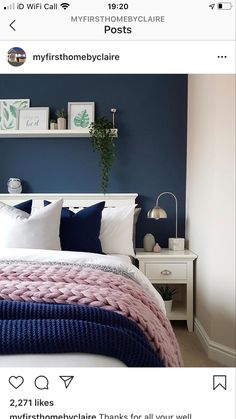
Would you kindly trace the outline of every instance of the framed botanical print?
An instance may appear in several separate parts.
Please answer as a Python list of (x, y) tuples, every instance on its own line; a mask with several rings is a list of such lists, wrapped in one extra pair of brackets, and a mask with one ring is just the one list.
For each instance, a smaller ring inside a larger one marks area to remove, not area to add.
[(80, 130), (88, 131), (91, 123), (94, 122), (95, 116), (95, 102), (69, 102), (68, 105), (68, 129), (75, 130)]
[(22, 109), (29, 108), (30, 104), (30, 99), (0, 99), (0, 130), (12, 130), (17, 129), (17, 113), (19, 109)]
[(19, 109), (17, 115), (17, 126), (18, 130), (26, 131), (27, 130), (48, 130), (49, 124), (49, 107), (41, 107), (37, 108), (33, 107), (32, 108), (24, 109)]

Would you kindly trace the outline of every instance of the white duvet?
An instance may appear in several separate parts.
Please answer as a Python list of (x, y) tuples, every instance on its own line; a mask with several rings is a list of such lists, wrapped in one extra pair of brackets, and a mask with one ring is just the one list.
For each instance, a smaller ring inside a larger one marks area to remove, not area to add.
[[(90, 253), (62, 251), (49, 250), (27, 249), (0, 249), (0, 262), (5, 260), (24, 261), (50, 262), (85, 263), (118, 267), (130, 274), (132, 278), (144, 288), (155, 300), (165, 314), (165, 307), (162, 298), (142, 272), (133, 265), (129, 257), (122, 255), (103, 255)], [(116, 367), (125, 366), (121, 361), (105, 356), (89, 354), (79, 354), (56, 354), (24, 355), (8, 355), (0, 356), (0, 367), (26, 366), (29, 367), (45, 367), (49, 366), (54, 367)]]

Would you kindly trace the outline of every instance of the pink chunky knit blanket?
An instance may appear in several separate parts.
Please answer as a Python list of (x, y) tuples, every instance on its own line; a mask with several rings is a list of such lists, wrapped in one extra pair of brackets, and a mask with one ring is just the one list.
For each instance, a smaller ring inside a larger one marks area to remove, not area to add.
[(61, 263), (40, 263), (19, 261), (11, 262), (0, 262), (0, 300), (27, 301), (62, 304), (79, 304), (92, 306), (114, 311), (127, 317), (133, 321), (141, 328), (167, 368), (182, 366), (180, 350), (170, 323), (151, 295), (125, 273), (116, 269), (108, 270), (104, 267), (97, 267), (84, 265)]

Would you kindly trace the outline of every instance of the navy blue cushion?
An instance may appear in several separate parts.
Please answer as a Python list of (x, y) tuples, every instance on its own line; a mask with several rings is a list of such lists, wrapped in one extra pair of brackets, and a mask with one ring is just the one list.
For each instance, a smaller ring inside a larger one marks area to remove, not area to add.
[[(61, 246), (62, 250), (75, 251), (89, 252), (94, 253), (98, 253), (103, 254), (99, 237), (101, 223), (102, 211), (106, 202), (101, 202), (99, 203), (88, 207), (81, 210), (76, 214), (73, 212), (66, 208), (62, 208), (61, 217), (60, 230), (60, 234)], [(50, 204), (50, 202), (44, 201), (45, 206)]]
[(28, 201), (23, 202), (19, 204), (15, 205), (15, 208), (19, 209), (29, 214), (31, 214), (32, 204), (32, 200), (28, 200)]

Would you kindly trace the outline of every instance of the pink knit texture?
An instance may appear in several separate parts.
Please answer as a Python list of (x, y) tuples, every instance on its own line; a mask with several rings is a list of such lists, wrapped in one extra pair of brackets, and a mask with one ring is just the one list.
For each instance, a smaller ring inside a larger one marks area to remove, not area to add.
[(114, 311), (127, 317), (134, 321), (143, 331), (164, 363), (168, 367), (177, 367), (183, 365), (179, 347), (170, 323), (153, 299), (143, 288), (132, 280), (116, 273), (101, 270), (74, 264), (54, 264), (27, 262), (15, 262), (10, 264), (2, 262), (0, 265), (0, 299), (5, 300), (42, 302), (50, 303), (79, 304), (92, 306)]

